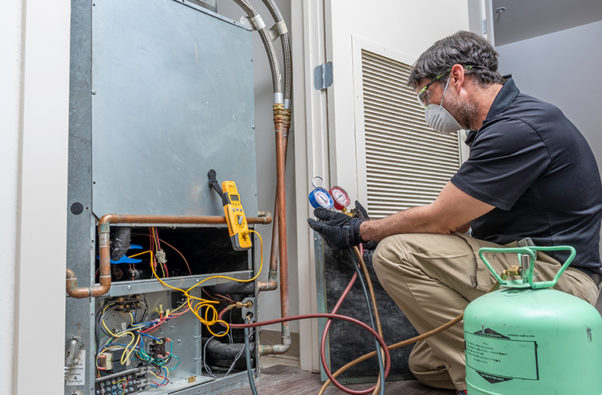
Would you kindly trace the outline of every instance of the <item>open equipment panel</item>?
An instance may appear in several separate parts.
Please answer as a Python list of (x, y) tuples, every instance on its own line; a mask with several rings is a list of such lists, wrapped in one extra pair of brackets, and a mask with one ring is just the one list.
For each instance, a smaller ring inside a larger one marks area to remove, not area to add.
[[(65, 394), (90, 394), (171, 393), (186, 394), (213, 393), (242, 385), (246, 380), (242, 331), (230, 331), (224, 336), (225, 327), (215, 323), (218, 312), (235, 302), (244, 303), (243, 310), (231, 309), (223, 320), (240, 324), (248, 313), (256, 315), (256, 282), (237, 283), (219, 276), (248, 280), (254, 277), (260, 264), (257, 237), (250, 248), (235, 252), (224, 217), (222, 198), (208, 186), (208, 171), (214, 168), (220, 181), (234, 180), (251, 230), (259, 223), (269, 223), (271, 218), (258, 214), (254, 124), (252, 37), (248, 28), (187, 1), (149, 0), (72, 0), (68, 217), (68, 281), (90, 290), (104, 287), (102, 254), (110, 253), (109, 289), (101, 295), (67, 295)], [(257, 359), (256, 335), (251, 331), (252, 360)], [(187, 296), (184, 292), (199, 283)], [(197, 221), (180, 221), (194, 216)]]

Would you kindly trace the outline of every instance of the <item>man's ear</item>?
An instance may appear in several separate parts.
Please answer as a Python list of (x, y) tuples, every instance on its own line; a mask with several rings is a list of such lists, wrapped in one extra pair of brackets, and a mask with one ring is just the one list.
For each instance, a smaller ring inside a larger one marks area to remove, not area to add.
[(451, 77), (450, 84), (450, 88), (454, 88), (458, 94), (465, 81), (465, 71), (463, 66), (459, 64), (456, 64), (452, 66), (449, 79)]

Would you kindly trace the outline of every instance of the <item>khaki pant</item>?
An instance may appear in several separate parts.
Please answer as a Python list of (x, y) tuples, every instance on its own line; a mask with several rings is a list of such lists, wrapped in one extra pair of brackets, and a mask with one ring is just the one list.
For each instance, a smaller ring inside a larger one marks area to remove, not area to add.
[[(373, 257), (374, 268), (382, 286), (402, 310), (419, 333), (433, 329), (452, 319), (463, 312), (468, 303), (487, 292), (496, 282), (478, 255), (480, 247), (503, 247), (496, 244), (479, 240), (463, 235), (403, 234), (389, 237), (379, 243)], [(419, 381), (431, 387), (461, 390), (466, 390), (465, 377), (463, 327), (459, 324), (447, 330), (416, 344), (410, 355), (410, 369)], [(555, 288), (572, 294), (592, 304), (596, 303), (598, 292), (595, 282), (580, 270), (569, 267), (561, 276)], [(534, 281), (551, 280), (560, 268), (560, 263), (540, 251), (536, 260)], [(498, 274), (518, 262), (517, 254), (489, 254), (488, 259)]]

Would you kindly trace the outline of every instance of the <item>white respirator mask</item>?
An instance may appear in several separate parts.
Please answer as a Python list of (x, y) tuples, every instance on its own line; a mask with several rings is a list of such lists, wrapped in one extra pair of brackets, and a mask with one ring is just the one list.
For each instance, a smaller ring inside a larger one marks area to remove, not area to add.
[(430, 104), (426, 107), (425, 114), (425, 119), (427, 124), (436, 131), (445, 134), (450, 134), (464, 128), (460, 125), (457, 121), (443, 106), (444, 99), (449, 83), (450, 79), (449, 77), (445, 86), (440, 106), (436, 104)]

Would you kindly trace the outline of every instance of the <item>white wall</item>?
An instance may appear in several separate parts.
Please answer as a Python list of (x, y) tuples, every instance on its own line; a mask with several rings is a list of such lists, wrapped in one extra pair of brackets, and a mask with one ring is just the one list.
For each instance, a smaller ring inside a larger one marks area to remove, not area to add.
[(30, 0), (3, 2), (0, 11), (1, 51), (3, 58), (0, 64), (1, 101), (0, 118), (3, 122), (0, 138), (2, 173), (2, 193), (0, 202), (3, 218), (1, 241), (2, 261), (0, 272), (4, 283), (0, 289), (0, 305), (3, 315), (0, 366), (3, 372), (0, 390), (2, 394), (58, 394), (63, 392), (66, 230), (68, 108), (69, 76), (69, 28), (70, 2), (66, 0), (54, 1)]
[(355, 103), (361, 93), (361, 87), (354, 87), (354, 74), (353, 67), (360, 67), (353, 64), (352, 38), (358, 38), (406, 55), (412, 64), (419, 55), (437, 40), (462, 29), (468, 29), (468, 10), (466, 0), (430, 0), (426, 1), (394, 0), (381, 0), (368, 2), (357, 0), (351, 1), (328, 1), (331, 24), (327, 42), (333, 43), (328, 50), (329, 60), (333, 60), (334, 76), (334, 85), (329, 97), (329, 125), (335, 133), (331, 133), (331, 182), (345, 187), (353, 199), (364, 192), (357, 189), (358, 182), (356, 175), (360, 173), (356, 167), (355, 142), (355, 134), (357, 111)]
[(0, 276), (3, 280), (3, 285), (0, 289), (0, 309), (3, 313), (3, 324), (0, 333), (0, 349), (4, 350), (0, 355), (0, 371), (4, 372), (4, 379), (0, 381), (0, 394), (13, 394), (13, 388), (12, 384), (14, 335), (15, 269), (17, 222), (17, 200), (19, 149), (22, 50), (21, 44), (22, 14), (22, 3), (15, 1), (3, 2), (0, 8), (0, 52), (1, 56), (0, 67), (0, 86), (2, 90), (0, 97), (0, 120), (2, 120), (0, 138), (0, 196), (0, 217), (4, 219), (0, 232)]
[(602, 46), (600, 42), (602, 35), (602, 20), (580, 26), (504, 45), (496, 47), (500, 55), (500, 64), (499, 69), (502, 74), (512, 74), (517, 85), (521, 91), (552, 103), (560, 108), (563, 112), (578, 128), (586, 138), (593, 150), (602, 174), (602, 113), (601, 109), (602, 80), (599, 76), (602, 62)]
[[(269, 65), (263, 45), (258, 34), (254, 33), (254, 51), (255, 121), (258, 187), (258, 209), (269, 211), (273, 214), (276, 175), (275, 162), (275, 139), (272, 114), (273, 94), (271, 75)], [(288, 256), (289, 268), (289, 315), (298, 315), (298, 285), (296, 277), (297, 270), (296, 223), (295, 210), (294, 160), (293, 139), (291, 135), (288, 148), (286, 183), (287, 209)], [(259, 301), (259, 319), (263, 321), (280, 317), (280, 307), (279, 290), (260, 293)], [(232, 1), (223, 0), (218, 2), (218, 12), (237, 21), (245, 13)], [(261, 233), (264, 241), (264, 264), (269, 264), (269, 259), (271, 236), (271, 226), (258, 226), (257, 230)], [(256, 0), (251, 2), (260, 14), (269, 28), (273, 23), (269, 12), (262, 2)], [(290, 0), (275, 0), (283, 15), (290, 32)], [(283, 65), (280, 40), (274, 42), (280, 65)], [(291, 331), (298, 332), (298, 322), (292, 321), (290, 325)], [(264, 328), (272, 330), (280, 330), (279, 324)], [(267, 278), (267, 267), (260, 279), (264, 282)]]

